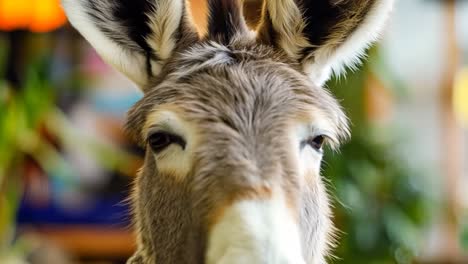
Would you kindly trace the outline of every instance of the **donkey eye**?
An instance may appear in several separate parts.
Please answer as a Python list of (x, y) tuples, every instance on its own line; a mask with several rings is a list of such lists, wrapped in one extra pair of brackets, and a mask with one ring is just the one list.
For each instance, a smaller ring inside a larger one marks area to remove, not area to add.
[(184, 140), (179, 136), (165, 132), (156, 132), (152, 134), (151, 134), (148, 139), (148, 143), (151, 148), (155, 153), (160, 152), (172, 144), (177, 144), (181, 146), (183, 150), (184, 149), (186, 144)]
[(325, 136), (323, 135), (317, 135), (319, 136), (312, 137), (309, 139), (308, 139), (306, 143), (316, 150), (319, 151), (321, 151), (325, 140)]

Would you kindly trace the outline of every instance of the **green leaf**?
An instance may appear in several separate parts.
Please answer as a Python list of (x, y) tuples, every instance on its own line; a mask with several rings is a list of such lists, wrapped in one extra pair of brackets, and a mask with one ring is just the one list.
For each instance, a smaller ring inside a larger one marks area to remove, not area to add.
[(460, 237), (460, 241), (461, 245), (464, 250), (468, 250), (468, 218), (466, 222), (465, 220), (465, 224), (462, 227), (462, 231)]

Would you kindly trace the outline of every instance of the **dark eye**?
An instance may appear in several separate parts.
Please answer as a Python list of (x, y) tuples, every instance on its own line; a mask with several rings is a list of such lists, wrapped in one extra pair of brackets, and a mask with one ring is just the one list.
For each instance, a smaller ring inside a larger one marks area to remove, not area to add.
[(307, 144), (314, 148), (315, 150), (320, 151), (321, 151), (325, 140), (325, 136), (323, 135), (319, 135), (314, 137), (313, 137), (307, 140)]
[(184, 149), (186, 144), (184, 140), (179, 136), (166, 132), (155, 132), (148, 137), (148, 143), (151, 148), (155, 153), (160, 152), (172, 144), (177, 144), (181, 146), (183, 150)]

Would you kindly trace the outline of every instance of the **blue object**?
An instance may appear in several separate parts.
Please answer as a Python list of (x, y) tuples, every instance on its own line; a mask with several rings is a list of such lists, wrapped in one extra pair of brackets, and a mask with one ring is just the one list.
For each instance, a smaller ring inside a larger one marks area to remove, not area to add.
[(121, 202), (126, 198), (124, 195), (119, 196), (115, 196), (96, 199), (93, 203), (88, 205), (85, 209), (80, 209), (75, 212), (69, 209), (64, 209), (55, 202), (52, 202), (45, 207), (32, 204), (23, 199), (17, 214), (17, 223), (22, 224), (57, 224), (61, 225), (66, 224), (82, 224), (105, 225), (115, 227), (128, 227), (130, 223), (130, 210), (129, 205)]

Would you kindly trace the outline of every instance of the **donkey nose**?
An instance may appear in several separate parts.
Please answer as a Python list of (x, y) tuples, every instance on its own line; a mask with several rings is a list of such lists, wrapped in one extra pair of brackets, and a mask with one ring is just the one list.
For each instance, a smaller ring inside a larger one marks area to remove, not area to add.
[(213, 263), (220, 264), (245, 264), (243, 263), (250, 264), (305, 264), (305, 261), (301, 258), (297, 258), (285, 256), (279, 256), (274, 259), (251, 254), (250, 252), (245, 252), (244, 250), (236, 249), (229, 249), (224, 256), (218, 261), (212, 262), (208, 261), (209, 264)]
[(211, 227), (209, 236), (208, 247), (206, 255), (207, 264), (232, 264), (237, 263), (264, 264), (301, 264), (305, 263), (303, 257), (301, 247), (301, 242), (298, 225), (293, 212), (282, 197), (274, 197), (269, 199), (245, 200), (235, 202), (223, 210), (222, 215), (216, 223)]

